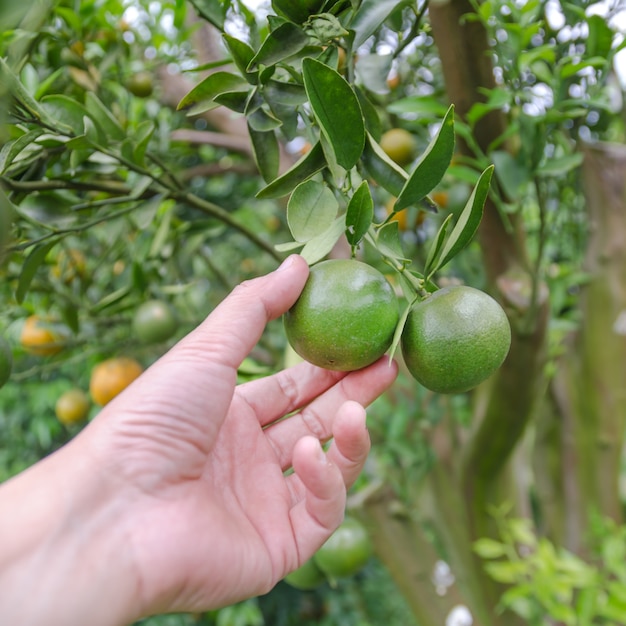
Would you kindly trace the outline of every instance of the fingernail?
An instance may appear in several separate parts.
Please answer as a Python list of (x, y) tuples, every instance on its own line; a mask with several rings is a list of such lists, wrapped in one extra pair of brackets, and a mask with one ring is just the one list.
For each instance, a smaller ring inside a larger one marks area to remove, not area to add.
[(283, 261), (276, 271), (281, 272), (285, 270), (290, 268), (294, 263), (298, 255), (294, 254), (292, 254)]

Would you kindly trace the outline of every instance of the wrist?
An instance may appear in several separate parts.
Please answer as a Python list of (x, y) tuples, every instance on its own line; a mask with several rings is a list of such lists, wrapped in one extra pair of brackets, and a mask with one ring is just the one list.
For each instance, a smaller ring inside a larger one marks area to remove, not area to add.
[(88, 623), (92, 626), (126, 624), (140, 616), (135, 613), (140, 592), (138, 578), (134, 572), (132, 555), (125, 544), (123, 524), (123, 506), (104, 477), (99, 475), (92, 458), (82, 452), (83, 448), (70, 444), (0, 487), (0, 622), (19, 624), (45, 624), (49, 626)]

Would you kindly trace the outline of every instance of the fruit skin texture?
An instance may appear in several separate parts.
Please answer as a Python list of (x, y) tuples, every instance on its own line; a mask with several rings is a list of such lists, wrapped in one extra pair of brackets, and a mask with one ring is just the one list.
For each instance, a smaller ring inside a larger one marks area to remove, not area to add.
[(376, 361), (390, 346), (399, 317), (397, 299), (391, 285), (379, 271), (367, 264), (355, 260), (338, 259), (324, 261), (312, 267), (306, 284), (299, 298), (285, 316), (284, 323), (288, 341), (300, 356), (311, 363), (330, 370), (349, 371), (360, 369)]
[(284, 581), (293, 587), (300, 590), (311, 590), (316, 588), (326, 581), (326, 577), (316, 564), (312, 557), (297, 569), (285, 576)]
[(172, 337), (177, 330), (178, 324), (175, 313), (167, 303), (159, 300), (150, 300), (143, 303), (137, 310), (134, 315), (132, 324), (134, 334), (142, 343), (149, 344), (162, 342)]
[(139, 376), (143, 371), (141, 365), (133, 359), (128, 357), (116, 357), (104, 361), (95, 366), (92, 371), (90, 381), (90, 393), (92, 398), (97, 405), (104, 406), (109, 402)]
[(20, 342), (23, 348), (29, 353), (40, 356), (47, 356), (56, 354), (62, 350), (62, 338), (56, 333), (52, 327), (52, 322), (37, 315), (31, 315), (25, 321), (20, 334)]
[(382, 134), (380, 141), (380, 145), (383, 150), (393, 161), (402, 166), (407, 165), (413, 158), (415, 152), (416, 146), (415, 140), (410, 132), (402, 128), (393, 128)]
[(0, 336), (0, 389), (8, 380), (11, 373), (13, 361), (11, 348), (6, 340)]
[(510, 325), (505, 313), (497, 301), (482, 291), (468, 286), (453, 286), (440, 289), (415, 305), (410, 312), (403, 330), (401, 342), (404, 359), (413, 377), (425, 387), (438, 393), (460, 393), (470, 390), (488, 378), (501, 366), (509, 351), (511, 339)]
[(77, 424), (85, 420), (88, 414), (90, 406), (90, 402), (87, 394), (80, 389), (75, 388), (64, 392), (57, 400), (55, 407), (55, 413), (59, 421), (67, 426)]
[(352, 576), (364, 567), (373, 554), (373, 546), (365, 528), (357, 519), (346, 517), (343, 522), (315, 554), (313, 558), (318, 568), (331, 579), (343, 578)]

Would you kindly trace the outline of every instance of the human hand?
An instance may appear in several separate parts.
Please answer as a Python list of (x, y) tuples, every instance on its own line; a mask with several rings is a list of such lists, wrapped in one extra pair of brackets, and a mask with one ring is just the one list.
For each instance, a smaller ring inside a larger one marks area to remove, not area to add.
[[(127, 621), (152, 613), (202, 610), (222, 606), (269, 591), (284, 575), (306, 561), (342, 521), (347, 489), (361, 470), (369, 449), (364, 408), (393, 382), (397, 370), (384, 359), (365, 369), (350, 374), (329, 371), (304, 363), (270, 377), (236, 386), (236, 369), (258, 341), (267, 322), (285, 312), (297, 298), (307, 278), (307, 265), (299, 256), (289, 258), (278, 271), (238, 286), (195, 331), (186, 337), (105, 408), (67, 447), (65, 464), (81, 469), (76, 497), (89, 492), (91, 510), (98, 519), (95, 525), (80, 503), (71, 502), (72, 517), (89, 520), (81, 531), (81, 543), (98, 555), (97, 542), (105, 538), (106, 548), (98, 552), (110, 561), (97, 565), (99, 578), (106, 578), (106, 568), (121, 570), (112, 588)], [(72, 481), (57, 459), (49, 475), (61, 474), (57, 482)], [(334, 438), (326, 454), (319, 443)], [(115, 528), (107, 538), (105, 520)], [(110, 560), (117, 550), (119, 563)]]

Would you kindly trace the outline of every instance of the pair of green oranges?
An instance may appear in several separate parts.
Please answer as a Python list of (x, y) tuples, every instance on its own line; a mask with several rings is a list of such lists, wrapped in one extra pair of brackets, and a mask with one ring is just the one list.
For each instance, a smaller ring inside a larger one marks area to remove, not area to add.
[[(379, 271), (368, 264), (356, 260), (338, 259), (322, 261), (312, 267), (306, 284), (299, 298), (284, 317), (287, 339), (295, 351), (307, 361), (327, 369), (345, 371), (358, 370), (378, 360), (391, 346), (400, 316), (397, 296), (389, 282)], [(409, 313), (401, 335), (402, 354), (409, 372), (422, 386), (439, 393), (460, 393), (472, 389), (488, 378), (501, 366), (510, 349), (511, 331), (506, 314), (498, 302), (486, 293), (472, 287), (460, 285), (441, 288), (415, 303)]]

